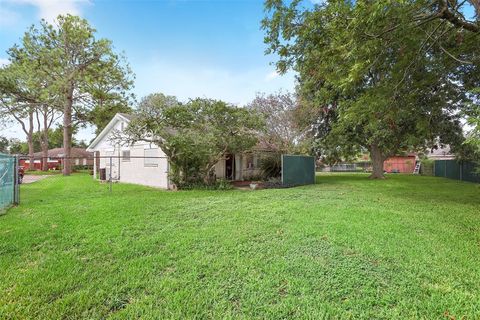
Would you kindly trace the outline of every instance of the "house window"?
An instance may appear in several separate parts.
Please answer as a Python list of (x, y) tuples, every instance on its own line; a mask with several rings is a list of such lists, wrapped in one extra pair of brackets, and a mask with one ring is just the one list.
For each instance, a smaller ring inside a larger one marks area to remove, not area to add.
[(75, 160), (75, 165), (79, 165), (80, 163), (80, 161), (77, 157)]
[(250, 155), (247, 155), (246, 160), (247, 165), (247, 169), (254, 169), (254, 158), (252, 154), (248, 154)]
[(144, 149), (144, 166), (147, 167), (158, 167), (159, 162), (158, 153), (158, 149)]
[(130, 150), (123, 150), (122, 153), (122, 161), (126, 162), (130, 161)]
[(83, 164), (84, 166), (87, 165), (87, 160), (85, 157), (83, 160)]

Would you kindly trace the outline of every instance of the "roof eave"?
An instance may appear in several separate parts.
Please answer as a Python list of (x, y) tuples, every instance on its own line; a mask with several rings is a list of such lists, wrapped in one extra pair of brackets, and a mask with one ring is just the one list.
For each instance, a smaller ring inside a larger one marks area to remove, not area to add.
[(95, 147), (104, 137), (112, 128), (116, 122), (115, 120), (122, 120), (128, 123), (131, 122), (129, 121), (131, 120), (124, 116), (119, 113), (117, 113), (110, 121), (107, 125), (101, 132), (92, 142), (87, 148), (86, 151), (89, 152), (93, 152), (98, 151)]

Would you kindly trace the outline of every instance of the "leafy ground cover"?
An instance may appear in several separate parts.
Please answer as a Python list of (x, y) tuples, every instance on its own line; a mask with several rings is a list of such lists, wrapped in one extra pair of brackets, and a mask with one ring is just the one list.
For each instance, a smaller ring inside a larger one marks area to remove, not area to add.
[(480, 185), (432, 177), (394, 175), (383, 181), (370, 181), (362, 174), (320, 175), (316, 185), (288, 189), (172, 192), (125, 184), (115, 184), (110, 194), (106, 185), (92, 181), (91, 176), (79, 174), (68, 177), (52, 177), (21, 187), (22, 204), (0, 216), (0, 319), (36, 318), (41, 319), (72, 318), (276, 318), (402, 318), (480, 317)]

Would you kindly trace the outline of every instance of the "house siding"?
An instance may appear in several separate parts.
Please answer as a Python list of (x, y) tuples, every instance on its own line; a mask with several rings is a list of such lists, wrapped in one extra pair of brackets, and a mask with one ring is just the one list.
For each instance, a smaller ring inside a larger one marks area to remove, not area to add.
[[(159, 148), (153, 144), (145, 143), (138, 143), (132, 146), (126, 146), (116, 145), (109, 140), (110, 136), (108, 133), (103, 139), (98, 142), (95, 148), (98, 152), (99, 160), (99, 169), (106, 169), (106, 176), (108, 180), (111, 172), (112, 179), (122, 182), (137, 184), (166, 189), (169, 189), (168, 172), (168, 160), (164, 152)], [(162, 157), (158, 162), (158, 166), (145, 166), (145, 149), (156, 149), (155, 157)], [(121, 131), (126, 125), (125, 121), (122, 128), (122, 121), (117, 120), (111, 131), (116, 130)], [(130, 157), (129, 161), (123, 161), (121, 158), (123, 150), (130, 150)], [(111, 167), (109, 156), (112, 156)]]

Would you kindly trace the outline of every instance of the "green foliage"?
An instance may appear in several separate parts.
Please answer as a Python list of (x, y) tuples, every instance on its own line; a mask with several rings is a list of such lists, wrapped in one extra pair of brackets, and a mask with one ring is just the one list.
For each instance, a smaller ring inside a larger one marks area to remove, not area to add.
[[(48, 145), (49, 149), (57, 148), (61, 148), (63, 145), (63, 130), (60, 126), (53, 129), (48, 129)], [(22, 141), (18, 139), (14, 139), (10, 141), (10, 150), (12, 154), (28, 154), (28, 144), (26, 141)], [(42, 151), (41, 146), (42, 132), (35, 132), (32, 137), (33, 143), (33, 151), (38, 152)], [(79, 141), (73, 135), (72, 140), (72, 147), (86, 148), (87, 147), (84, 141)], [(75, 135), (78, 131), (76, 127), (73, 131)]]
[(260, 169), (262, 172), (262, 174), (265, 179), (276, 178), (280, 177), (282, 168), (281, 163), (281, 154), (277, 153), (272, 153), (270, 154), (264, 155), (260, 160)]
[(426, 158), (422, 158), (424, 159), (421, 159), (421, 174), (424, 175), (433, 176), (434, 174), (434, 165), (435, 161), (431, 159)]
[[(265, 40), (269, 47), (268, 52), (279, 55), (277, 66), (280, 73), (292, 68), (299, 73), (298, 91), (301, 102), (298, 111), (298, 120), (306, 127), (310, 126), (316, 149), (326, 163), (355, 156), (364, 149), (371, 152), (375, 172), (381, 175), (384, 158), (401, 152), (435, 146), (439, 141), (454, 147), (461, 145), (463, 140), (459, 111), (475, 99), (472, 89), (479, 85), (480, 51), (478, 47), (480, 33), (474, 31), (478, 26), (478, 21), (466, 22), (460, 13), (463, 8), (450, 8), (451, 3), (446, 1), (431, 2), (427, 1), (352, 1), (334, 0), (313, 6), (302, 6), (300, 1), (268, 0), (266, 4), (267, 16), (263, 23), (266, 34)], [(458, 5), (466, 6), (468, 1)]]
[(261, 118), (255, 113), (243, 108), (239, 108), (218, 100), (204, 99), (199, 98), (190, 100), (186, 103), (179, 103), (175, 97), (160, 94), (153, 94), (144, 98), (140, 103), (133, 119), (126, 130), (126, 136), (118, 138), (125, 143), (132, 143), (136, 141), (143, 141), (152, 142), (159, 146), (167, 155), (171, 165), (170, 169), (171, 179), (178, 187), (186, 184), (203, 182), (209, 184), (215, 179), (212, 171), (216, 163), (227, 153), (235, 154), (248, 150), (258, 142), (256, 132), (264, 126)]
[(9, 144), (9, 140), (6, 138), (2, 136), (0, 136), (0, 153), (7, 153), (8, 151)]
[(206, 183), (202, 181), (198, 181), (180, 182), (177, 186), (179, 190), (218, 190), (220, 191), (231, 190), (234, 188), (230, 181), (223, 179), (216, 179), (218, 180), (210, 181)]
[[(75, 128), (90, 122), (99, 129), (105, 124), (106, 118), (110, 119), (117, 111), (129, 111), (128, 103), (133, 97), (127, 92), (133, 87), (133, 75), (124, 57), (114, 53), (111, 41), (96, 37), (96, 31), (85, 19), (70, 15), (58, 15), (55, 26), (44, 20), (37, 26), (30, 27), (23, 37), (21, 44), (13, 46), (8, 52), (11, 63), (0, 74), (0, 87), (6, 89), (6, 99), (18, 108), (10, 113), (13, 117), (25, 118), (24, 112), (31, 112), (36, 105), (51, 106), (63, 115), (63, 140), (66, 156), (70, 156), (70, 148), (72, 144), (72, 135)], [(69, 174), (71, 168), (68, 162), (65, 167), (65, 174)], [(19, 102), (28, 102), (30, 107), (26, 109)], [(46, 133), (48, 128), (44, 128)]]

